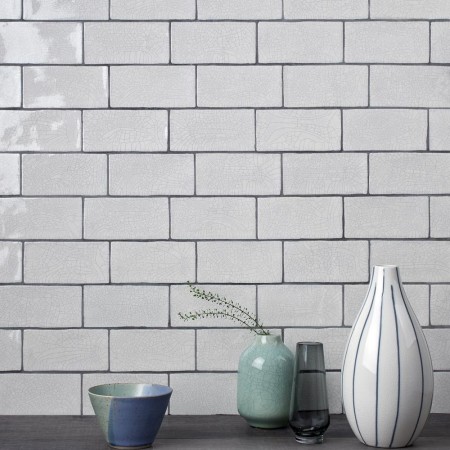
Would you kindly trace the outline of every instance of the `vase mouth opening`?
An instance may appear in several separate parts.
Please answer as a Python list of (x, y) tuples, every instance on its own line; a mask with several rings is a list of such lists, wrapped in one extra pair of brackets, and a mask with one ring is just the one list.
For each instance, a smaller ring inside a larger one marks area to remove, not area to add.
[(281, 342), (281, 336), (279, 335), (270, 334), (268, 335), (261, 335), (259, 334), (256, 336), (256, 340), (264, 344), (271, 343)]
[(396, 265), (374, 265), (374, 268), (379, 269), (398, 269), (398, 266)]

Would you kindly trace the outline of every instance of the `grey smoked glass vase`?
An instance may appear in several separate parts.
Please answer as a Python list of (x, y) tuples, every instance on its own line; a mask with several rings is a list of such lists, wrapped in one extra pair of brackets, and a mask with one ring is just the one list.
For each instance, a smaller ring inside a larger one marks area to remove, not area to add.
[(295, 434), (296, 441), (303, 444), (318, 444), (323, 442), (323, 435), (330, 423), (327, 394), (323, 347), (322, 343), (316, 342), (301, 342), (296, 345), (294, 376), (290, 407), (289, 423), (291, 428)]

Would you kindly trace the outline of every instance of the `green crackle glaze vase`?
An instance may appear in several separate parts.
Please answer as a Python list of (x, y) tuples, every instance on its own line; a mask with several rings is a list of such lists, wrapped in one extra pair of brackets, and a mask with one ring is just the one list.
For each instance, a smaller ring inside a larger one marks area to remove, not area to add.
[(293, 373), (294, 357), (292, 353), (283, 343), (280, 336), (270, 335), (257, 335), (253, 343), (242, 353), (239, 361), (238, 376), (237, 398), (239, 414), (253, 427), (270, 429), (285, 427), (288, 423)]

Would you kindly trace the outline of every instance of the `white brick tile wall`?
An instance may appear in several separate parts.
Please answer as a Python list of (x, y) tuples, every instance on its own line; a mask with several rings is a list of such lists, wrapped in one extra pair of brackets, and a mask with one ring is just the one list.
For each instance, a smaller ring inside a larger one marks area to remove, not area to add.
[[(240, 354), (249, 346), (254, 342), (254, 334), (245, 329), (238, 330), (230, 329), (204, 329), (197, 332), (197, 369), (203, 371), (237, 371)], [(279, 329), (274, 331), (279, 333)]]
[(178, 64), (215, 63), (220, 64), (224, 63), (228, 64), (233, 63), (237, 64), (254, 63), (256, 59), (256, 25), (252, 23), (234, 22), (176, 22), (172, 24), (171, 30), (172, 48), (171, 59), (173, 63)]
[(255, 147), (255, 117), (253, 110), (214, 110), (175, 110), (171, 112), (170, 133), (171, 151), (252, 151)]
[(54, 283), (58, 284), (95, 283), (104, 283), (108, 282), (108, 264), (109, 254), (108, 243), (103, 242), (30, 242), (25, 244), (24, 265), (24, 269), (25, 273), (24, 278), (26, 283)]
[(87, 198), (84, 204), (84, 237), (88, 239), (97, 239), (101, 240), (110, 239), (167, 239), (169, 236), (169, 211), (168, 200), (163, 198)]
[(195, 330), (111, 330), (110, 344), (111, 350), (111, 369), (113, 372), (120, 371), (180, 371), (193, 370), (195, 367)]
[(197, 245), (198, 281), (204, 283), (227, 283), (231, 282), (254, 283), (282, 282), (282, 249), (281, 242), (272, 241), (260, 242), (221, 242), (217, 242), (199, 242)]
[(361, 194), (365, 194), (368, 188), (367, 183), (367, 159), (365, 155), (359, 154), (329, 154), (325, 155), (319, 154), (285, 154), (283, 157), (283, 184), (284, 194), (293, 195)]
[(450, 69), (443, 66), (385, 65), (378, 65), (370, 67), (370, 105), (377, 107), (410, 107), (414, 108), (423, 107), (450, 107)]
[(183, 19), (195, 19), (195, 0), (147, 0), (143, 2), (142, 0), (111, 0), (111, 19), (136, 19), (140, 20)]
[(28, 20), (67, 20), (71, 19), (80, 20), (103, 20), (108, 19), (108, 0), (78, 0), (75, 2), (71, 0), (23, 0), (24, 12), (24, 18)]
[(195, 279), (195, 244), (191, 242), (113, 242), (111, 248), (111, 280), (115, 283), (137, 283), (141, 282), (156, 283), (181, 283)]
[(416, 0), (412, 1), (408, 0), (371, 0), (371, 17), (374, 18), (401, 19), (450, 19), (450, 4), (445, 0)]
[(415, 153), (389, 154), (378, 153), (370, 155), (370, 194), (439, 194), (450, 193), (450, 154), (423, 154)]
[(11, 197), (9, 198), (0, 198), (0, 239), (80, 239), (82, 235), (82, 203), (80, 198), (23, 198)]
[(286, 66), (284, 69), (284, 105), (288, 107), (359, 107), (368, 105), (368, 70), (366, 66), (350, 65), (321, 65), (313, 66), (306, 65), (304, 66)]
[(256, 235), (256, 201), (252, 198), (212, 197), (210, 198), (175, 198), (171, 200), (171, 236), (175, 239), (255, 239)]
[(369, 8), (368, 5), (368, 0), (317, 0), (313, 1), (309, 0), (284, 0), (284, 10), (286, 19), (363, 19), (368, 17)]
[(243, 304), (274, 333), (281, 334), (292, 349), (298, 340), (317, 340), (325, 343), (330, 412), (341, 413), (339, 372), (347, 335), (364, 298), (372, 264), (398, 264), (412, 305), (428, 337), (437, 374), (434, 411), (450, 413), (448, 397), (450, 318), (450, 101), (449, 0), (104, 0), (0, 0), (0, 414), (93, 414), (86, 391), (93, 384), (131, 381), (170, 384), (175, 388), (170, 414), (236, 414), (236, 371), (240, 353), (254, 337), (239, 324), (219, 317), (185, 322), (178, 315), (212, 306), (190, 294), (187, 282)]
[(336, 22), (260, 22), (258, 25), (258, 51), (260, 63), (335, 63), (342, 62), (343, 58), (343, 49), (342, 45), (343, 33), (343, 27), (342, 23)]
[(91, 405), (88, 393), (89, 388), (102, 384), (121, 383), (132, 383), (155, 384), (168, 385), (168, 376), (165, 374), (140, 374), (124, 373), (87, 373), (82, 375), (82, 382), (83, 390), (82, 394), (83, 398), (83, 415), (91, 415), (95, 414)]
[(108, 330), (101, 330), (68, 329), (70, 330), (25, 330), (24, 335), (24, 345), (23, 350), (24, 366), (25, 370), (53, 371), (51, 370), (61, 371), (106, 370), (108, 367)]
[(197, 70), (197, 88), (198, 106), (205, 107), (274, 107), (282, 105), (282, 86), (281, 84), (282, 72), (281, 66), (248, 66), (200, 66)]
[(345, 110), (343, 113), (343, 127), (344, 131), (343, 140), (343, 144), (344, 150), (358, 151), (381, 150), (391, 151), (408, 150), (427, 150), (427, 112), (424, 110), (390, 109), (358, 110)]
[(430, 320), (432, 325), (437, 326), (441, 325), (445, 325), (449, 322), (450, 318), (450, 285), (431, 285), (430, 312)]
[(1, 3), (0, 8), (0, 16), (5, 19), (20, 19), (21, 16), (22, 4), (21, 0), (5, 0)]
[(215, 0), (197, 0), (198, 16), (201, 20), (227, 19), (242, 20), (248, 19), (249, 20), (280, 19), (282, 16), (282, 0), (246, 0), (245, 2), (240, 0), (228, 0), (225, 2), (218, 2)]
[(431, 236), (439, 238), (446, 238), (450, 237), (450, 197), (430, 197), (430, 218)]
[(22, 360), (22, 356), (21, 352), (22, 346), (21, 330), (0, 330), (0, 372), (7, 371), (21, 370)]
[(20, 22), (2, 22), (0, 25), (0, 40), (3, 50), (0, 60), (1, 63), (19, 63), (62, 64), (76, 64), (82, 62), (82, 25), (79, 23), (66, 23), (36, 22), (32, 23)]
[(110, 70), (110, 96), (111, 106), (116, 107), (150, 107), (154, 108), (175, 107), (195, 107), (195, 69), (191, 66), (156, 66), (113, 66)]
[(289, 110), (277, 109), (275, 110), (259, 110), (256, 114), (257, 146), (257, 151), (276, 151), (280, 150), (293, 151), (322, 151), (341, 150), (341, 115), (339, 110)]
[(434, 375), (434, 393), (431, 413), (448, 413), (448, 408), (449, 396), (450, 392), (448, 388), (450, 381), (450, 374), (447, 372), (436, 372)]
[(71, 154), (29, 154), (22, 157), (22, 187), (24, 195), (105, 195), (107, 192), (107, 159), (105, 155)]
[(289, 241), (284, 244), (284, 261), (285, 281), (292, 282), (327, 282), (331, 283), (342, 282), (361, 282), (368, 281), (368, 243), (364, 241)]
[(0, 107), (4, 108), (15, 107), (20, 107), (21, 101), (21, 74), (20, 67), (10, 66), (4, 66), (0, 68)]
[(0, 242), (0, 250), (2, 269), (0, 272), (0, 283), (16, 283), (23, 280), (22, 266), (23, 262), (23, 254), (22, 243), (9, 241)]
[(168, 115), (166, 111), (154, 110), (87, 110), (83, 112), (83, 142), (84, 146), (83, 150), (87, 152), (101, 152), (106, 150), (110, 152), (155, 152), (167, 150)]
[(178, 395), (172, 398), (170, 408), (170, 412), (175, 415), (180, 414), (198, 415), (213, 414), (237, 414), (236, 398), (237, 394), (236, 373), (188, 373), (186, 374), (173, 374), (170, 378), (170, 385)]
[(450, 242), (428, 241), (373, 241), (371, 244), (371, 265), (385, 264), (387, 260), (392, 264), (400, 266), (403, 281), (410, 282), (424, 282), (428, 283), (437, 282), (450, 282), (450, 274), (448, 270), (450, 262)]
[[(430, 323), (430, 310), (429, 287), (425, 285), (412, 285), (408, 284), (404, 286), (407, 297), (419, 321), (422, 326), (428, 326)], [(346, 285), (344, 289), (344, 325), (348, 326), (352, 326), (356, 319), (359, 311), (365, 299), (369, 285), (364, 285)]]
[(276, 195), (280, 193), (281, 183), (281, 166), (280, 156), (275, 154), (198, 154), (196, 160), (196, 172), (197, 194), (204, 195)]
[(258, 287), (258, 314), (259, 320), (263, 322), (265, 326), (338, 326), (342, 325), (342, 290), (341, 286), (335, 285), (262, 285)]
[(443, 22), (435, 22), (431, 24), (431, 62), (436, 63), (448, 63), (450, 60), (450, 51), (448, 47), (445, 43), (450, 39), (450, 24)]
[(20, 193), (20, 156), (13, 154), (0, 154), (0, 195), (16, 195)]
[(77, 111), (60, 111), (44, 110), (32, 111), (4, 110), (0, 112), (0, 151), (5, 152), (9, 151), (62, 152), (81, 151), (81, 114)]
[(23, 104), (25, 108), (96, 108), (108, 107), (108, 72), (107, 67), (97, 66), (30, 66), (23, 68)]
[[(21, 373), (19, 374), (0, 374), (0, 393), (2, 400), (0, 404), (0, 414), (9, 415), (76, 415), (80, 414), (80, 398), (81, 386), (80, 379), (81, 375), (77, 374), (33, 374)], [(50, 391), (53, 395), (48, 395)]]
[(332, 198), (322, 197), (317, 199), (313, 198), (289, 197), (285, 198), (275, 197), (263, 198), (258, 200), (258, 237), (261, 239), (318, 239), (339, 238), (343, 236), (342, 227), (342, 200), (339, 198)]
[[(382, 22), (374, 21), (372, 22), (350, 22), (345, 24), (345, 61), (356, 63), (427, 63), (429, 59), (429, 22)], [(410, 44), (414, 40), (414, 47)]]
[(82, 320), (81, 306), (82, 302), (82, 291), (80, 286), (44, 286), (22, 285), (6, 286), (0, 286), (0, 309), (2, 313), (0, 316), (0, 326), (5, 327), (26, 327), (53, 328), (76, 327), (81, 326)]
[[(197, 310), (205, 309), (208, 305), (205, 301), (191, 296), (187, 285), (172, 285), (170, 289), (171, 307), (171, 325), (176, 327), (180, 326), (185, 327), (220, 327), (224, 328), (229, 327), (241, 327), (241, 324), (221, 318), (204, 318), (194, 322), (192, 321), (184, 322), (178, 315), (179, 312), (184, 313)], [(251, 285), (200, 285), (201, 289), (206, 291), (220, 294), (230, 300), (237, 301), (251, 313), (254, 315), (256, 311), (256, 287)]]
[(86, 327), (166, 327), (168, 324), (169, 300), (169, 288), (165, 286), (106, 286), (86, 286), (84, 289), (84, 318)]
[(424, 330), (425, 336), (427, 340), (432, 359), (433, 365), (434, 370), (450, 370), (450, 342), (448, 338), (448, 334), (447, 330), (443, 329), (428, 329)]
[(89, 64), (160, 64), (169, 63), (169, 23), (124, 22), (124, 23), (93, 22), (84, 24), (84, 40), (85, 62)]
[(111, 155), (109, 159), (109, 182), (110, 194), (115, 195), (137, 195), (141, 196), (150, 195), (192, 195), (194, 192), (194, 163), (192, 155)]
[(429, 233), (428, 214), (428, 198), (424, 197), (350, 197), (345, 199), (345, 238), (427, 238)]
[(438, 110), (430, 110), (429, 114), (430, 128), (429, 132), (430, 134), (430, 150), (445, 151), (450, 151), (450, 129), (449, 125), (450, 121), (450, 110), (440, 109)]

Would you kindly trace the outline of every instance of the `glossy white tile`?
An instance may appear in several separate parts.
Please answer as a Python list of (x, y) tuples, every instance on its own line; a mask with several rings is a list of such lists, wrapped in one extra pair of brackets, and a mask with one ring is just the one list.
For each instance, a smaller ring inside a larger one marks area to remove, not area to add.
[(80, 239), (82, 236), (82, 201), (78, 198), (0, 198), (0, 239)]
[(23, 0), (24, 12), (24, 19), (29, 20), (104, 20), (108, 19), (108, 9), (109, 7), (108, 0)]
[(21, 151), (64, 152), (81, 151), (81, 113), (78, 111), (59, 111), (43, 110), (33, 111), (11, 110), (0, 110), (0, 151)]
[(96, 66), (32, 66), (23, 68), (23, 100), (24, 108), (95, 108), (108, 106), (108, 67)]
[(22, 267), (22, 242), (4, 241), (0, 243), (0, 283), (17, 283), (23, 280)]
[(61, 23), (39, 22), (0, 22), (0, 62), (18, 64), (22, 63), (55, 64), (74, 64), (82, 62), (82, 24), (73, 22)]
[(21, 71), (20, 67), (10, 66), (0, 66), (0, 107), (4, 108), (15, 107), (21, 107), (21, 101), (22, 97), (21, 88), (22, 80)]
[(0, 195), (18, 195), (20, 192), (20, 155), (12, 154), (0, 154)]

